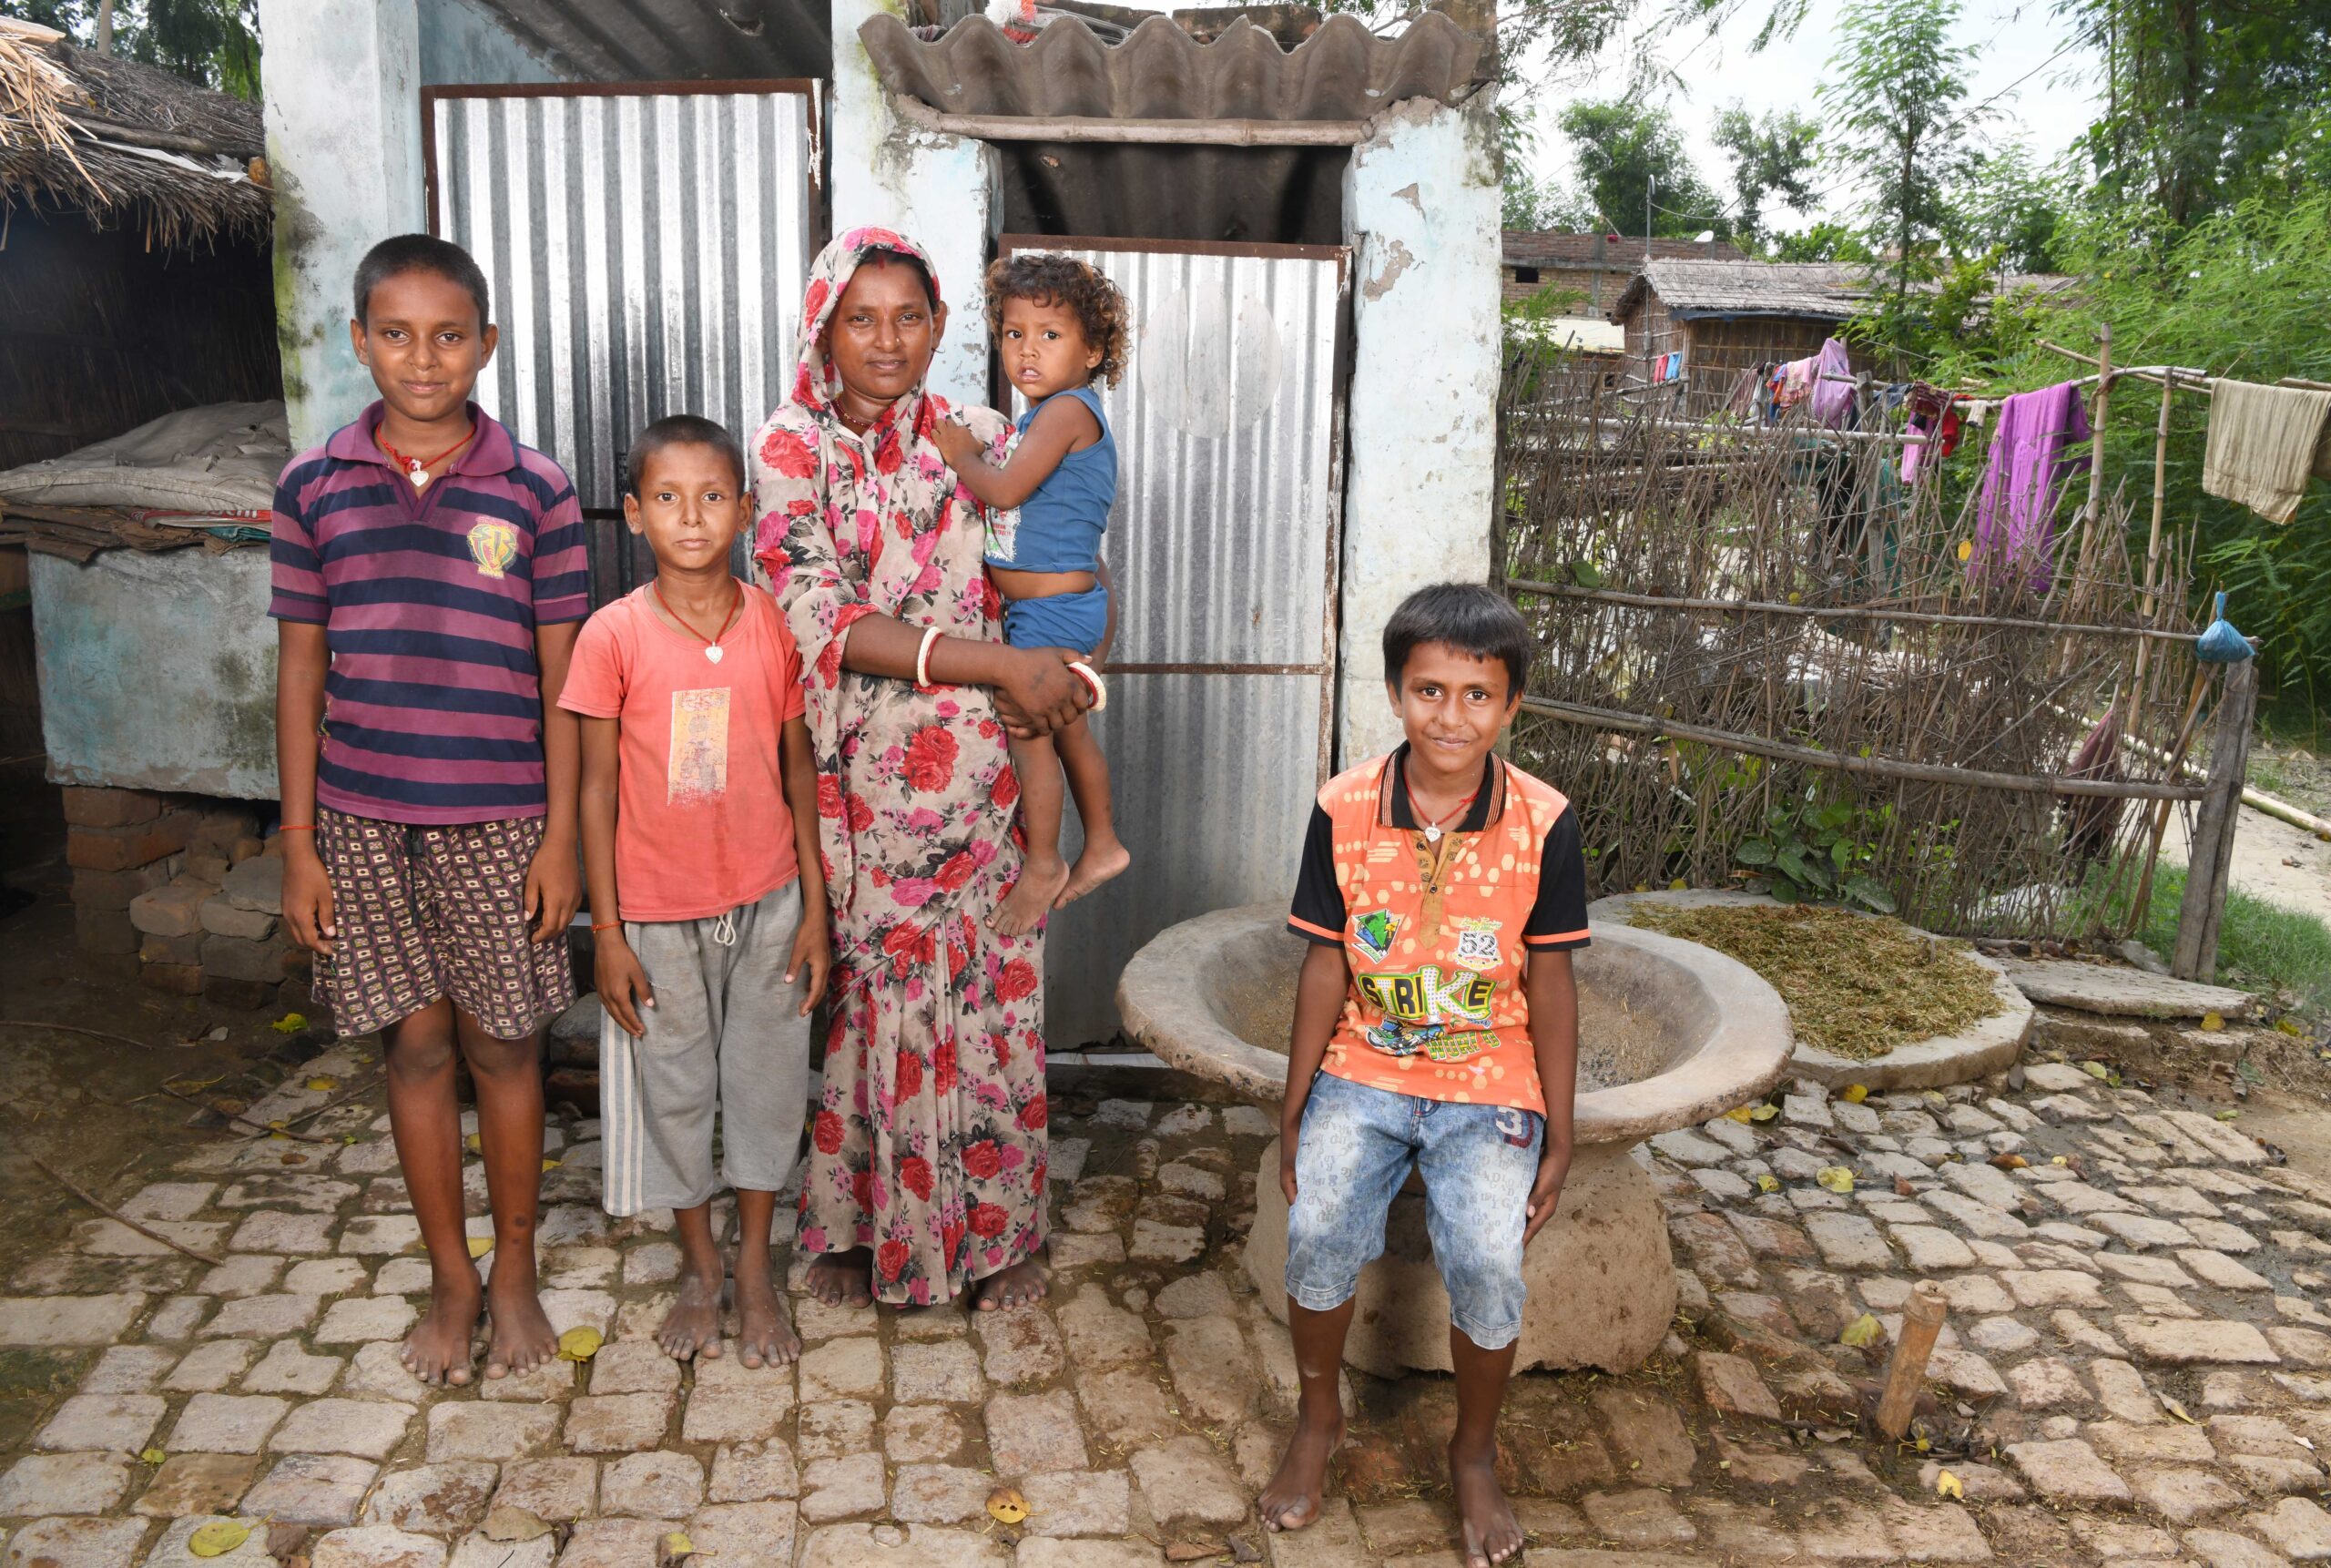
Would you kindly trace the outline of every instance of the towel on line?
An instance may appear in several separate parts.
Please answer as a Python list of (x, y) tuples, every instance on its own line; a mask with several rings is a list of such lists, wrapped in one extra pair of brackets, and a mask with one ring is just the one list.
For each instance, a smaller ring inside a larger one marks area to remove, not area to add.
[(2326, 421), (2331, 421), (2331, 392), (2218, 379), (2214, 381), (2203, 479), (2205, 493), (2240, 504), (2279, 524), (2289, 524), (2300, 505), (2311, 473), (2331, 478), (2331, 447), (2325, 444)]

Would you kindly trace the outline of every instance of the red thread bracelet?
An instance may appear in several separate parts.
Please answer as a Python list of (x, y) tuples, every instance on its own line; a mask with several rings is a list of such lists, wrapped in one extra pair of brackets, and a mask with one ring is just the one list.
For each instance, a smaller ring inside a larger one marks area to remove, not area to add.
[(622, 924), (621, 921), (594, 924), (590, 928), (591, 932), (595, 933), (611, 929), (615, 929)]

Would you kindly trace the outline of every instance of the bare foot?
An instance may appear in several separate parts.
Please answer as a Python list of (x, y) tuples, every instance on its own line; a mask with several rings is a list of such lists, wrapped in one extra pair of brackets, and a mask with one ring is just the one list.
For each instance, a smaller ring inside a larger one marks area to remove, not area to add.
[(1038, 926), (1069, 881), (1069, 867), (1055, 853), (1043, 858), (1032, 853), (1025, 860), (1018, 881), (990, 919), (991, 930), (1006, 937), (1025, 935)]
[(1124, 872), (1130, 866), (1130, 851), (1113, 833), (1102, 841), (1088, 840), (1071, 871), (1067, 882), (1054, 902), (1053, 908), (1062, 908)]
[(866, 1247), (858, 1247), (821, 1256), (810, 1264), (806, 1273), (805, 1288), (815, 1298), (827, 1306), (864, 1306), (871, 1304), (871, 1251)]
[(739, 1317), (738, 1352), (741, 1364), (748, 1368), (789, 1364), (799, 1359), (801, 1345), (779, 1299), (765, 1259), (757, 1268), (740, 1257), (736, 1273), (735, 1296)]
[(1328, 1461), (1343, 1439), (1344, 1424), (1339, 1410), (1329, 1423), (1318, 1424), (1300, 1420), (1274, 1477), (1257, 1501), (1257, 1512), (1267, 1529), (1275, 1532), (1300, 1529), (1315, 1522), (1320, 1512)]
[(991, 1311), (1036, 1301), (1046, 1296), (1048, 1288), (1038, 1259), (1029, 1257), (976, 1282), (973, 1288), (976, 1308), (982, 1311)]
[(422, 1381), (432, 1386), (465, 1385), (472, 1380), (472, 1339), (484, 1298), (474, 1268), (463, 1265), (452, 1274), (433, 1276), (429, 1309), (409, 1335), (401, 1352), (401, 1360)]
[(1494, 1449), (1478, 1456), (1461, 1457), (1452, 1444), (1450, 1453), (1451, 1473), (1461, 1522), (1465, 1568), (1495, 1568), (1519, 1559), (1525, 1538), (1496, 1479)]
[(677, 1298), (657, 1332), (657, 1344), (674, 1359), (685, 1361), (696, 1359), (714, 1359), (721, 1356), (720, 1315), (723, 1283), (717, 1261), (709, 1272), (683, 1271)]
[(486, 1375), (493, 1380), (527, 1372), (550, 1361), (557, 1354), (557, 1339), (543, 1308), (532, 1279), (504, 1281), (505, 1270), (497, 1267), (488, 1288), (492, 1333), (487, 1353)]

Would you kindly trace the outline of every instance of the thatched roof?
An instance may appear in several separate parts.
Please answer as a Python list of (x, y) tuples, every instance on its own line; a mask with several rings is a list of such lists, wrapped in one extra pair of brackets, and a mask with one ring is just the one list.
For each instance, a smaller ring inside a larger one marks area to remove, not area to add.
[(1654, 292), (1673, 315), (1685, 320), (1704, 316), (1768, 316), (1837, 321), (1854, 317), (1867, 290), (1867, 268), (1836, 263), (1776, 263), (1755, 260), (1654, 260), (1634, 277), (1607, 314), (1614, 322), (1626, 321)]
[(264, 185), (264, 133), (259, 106), (194, 86), (155, 67), (77, 48), (51, 29), (0, 18), (0, 205), (46, 203), (76, 209), (100, 228), (136, 219), (151, 245), (181, 246), (230, 236), (256, 243), (266, 239), (272, 224), (271, 197)]

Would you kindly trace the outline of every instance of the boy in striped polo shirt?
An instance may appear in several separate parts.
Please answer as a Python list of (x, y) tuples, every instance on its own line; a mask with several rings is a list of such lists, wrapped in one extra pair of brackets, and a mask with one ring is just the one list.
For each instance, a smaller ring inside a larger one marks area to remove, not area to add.
[[(285, 844), (284, 912), (297, 941), (319, 954), (318, 981), (341, 1036), (382, 1033), (393, 1139), (433, 1268), (432, 1305), (403, 1347), (403, 1360), (424, 1383), (467, 1383), (480, 1309), (491, 1308), (490, 1378), (528, 1371), (555, 1355), (555, 1338), (536, 1294), (534, 1240), (544, 1135), (538, 1032), (574, 998), (564, 933), (580, 901), (576, 846), (578, 724), (555, 703), (588, 602), (585, 527), (573, 485), (552, 460), (522, 445), (468, 398), (496, 345), (484, 274), (459, 246), (411, 234), (373, 247), (356, 271), (351, 340), (382, 399), (284, 471), (274, 504), (271, 615), (279, 623), (278, 756)], [(473, 1075), (494, 1237), (490, 1288), (483, 1289), (465, 1237), (456, 1050)]]

